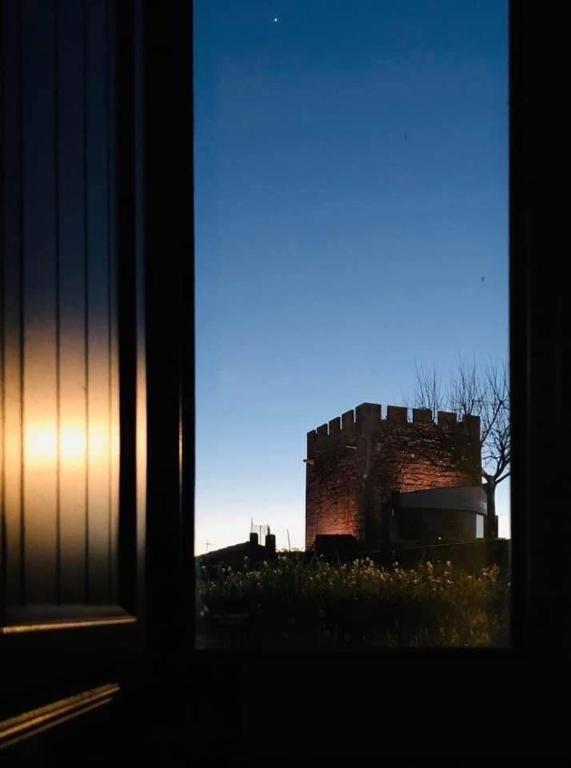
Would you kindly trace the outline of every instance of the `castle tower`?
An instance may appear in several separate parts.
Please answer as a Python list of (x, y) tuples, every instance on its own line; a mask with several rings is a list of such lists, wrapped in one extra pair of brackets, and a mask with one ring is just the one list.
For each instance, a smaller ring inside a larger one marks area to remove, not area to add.
[(389, 524), (386, 511), (392, 493), (462, 486), (480, 486), (481, 480), (480, 418), (469, 415), (459, 422), (454, 413), (438, 412), (436, 424), (429, 409), (413, 409), (411, 422), (406, 407), (388, 406), (385, 420), (381, 418), (381, 404), (364, 403), (310, 432), (307, 437), (306, 482), (306, 548), (312, 548), (317, 534), (351, 534), (360, 542), (373, 547), (389, 540)]

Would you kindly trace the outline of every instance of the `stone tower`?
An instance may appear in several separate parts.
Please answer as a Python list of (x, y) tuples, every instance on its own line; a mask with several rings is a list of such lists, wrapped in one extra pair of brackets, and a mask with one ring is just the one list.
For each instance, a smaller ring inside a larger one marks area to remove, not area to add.
[(312, 548), (317, 534), (352, 534), (362, 545), (375, 546), (388, 540), (388, 524), (384, 510), (393, 491), (403, 492), (457, 486), (480, 486), (481, 480), (480, 419), (476, 416), (468, 416), (460, 422), (453, 413), (439, 412), (435, 424), (428, 409), (412, 409), (412, 421), (408, 420), (407, 407), (387, 406), (386, 418), (382, 420), (380, 404), (364, 403), (310, 432), (307, 437), (306, 482), (306, 549)]

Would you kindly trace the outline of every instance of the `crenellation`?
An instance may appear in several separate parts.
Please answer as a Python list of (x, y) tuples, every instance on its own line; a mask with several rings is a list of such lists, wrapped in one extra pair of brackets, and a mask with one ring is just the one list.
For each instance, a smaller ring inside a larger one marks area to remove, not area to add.
[(388, 405), (387, 408), (387, 421), (392, 422), (407, 423), (408, 419), (408, 408), (400, 406)]
[(344, 412), (341, 417), (342, 423), (342, 431), (346, 432), (350, 432), (354, 431), (355, 423), (355, 413), (353, 408), (351, 410)]
[(432, 412), (430, 408), (412, 408), (413, 416), (413, 424), (426, 423), (433, 423)]
[(334, 435), (340, 433), (341, 429), (341, 417), (337, 417), (329, 421), (329, 435)]
[(435, 422), (430, 408), (412, 408), (412, 421), (410, 417), (410, 413), (408, 407), (390, 405), (386, 406), (386, 416), (382, 417), (382, 408), (381, 404), (363, 403), (354, 408), (308, 432), (308, 441), (322, 440), (343, 432), (351, 433), (357, 425), (360, 432), (367, 431), (374, 431), (384, 423), (407, 424), (411, 426), (419, 424), (429, 424), (438, 425), (446, 428), (459, 426), (471, 435), (480, 435), (480, 417), (476, 415), (466, 415), (462, 420), (458, 420), (457, 414), (452, 412), (438, 411)]
[(477, 415), (465, 415), (463, 419), (462, 423), (468, 434), (470, 436), (474, 439), (479, 441), (480, 437), (480, 417)]
[(317, 440), (317, 433), (315, 429), (311, 430), (307, 433), (307, 459), (311, 459), (313, 457)]
[(437, 416), (437, 421), (438, 425), (445, 428), (449, 428), (454, 427), (457, 423), (457, 417), (456, 413), (443, 411), (438, 411)]
[(362, 403), (356, 407), (356, 421), (358, 432), (373, 432), (381, 422), (381, 405), (372, 403)]

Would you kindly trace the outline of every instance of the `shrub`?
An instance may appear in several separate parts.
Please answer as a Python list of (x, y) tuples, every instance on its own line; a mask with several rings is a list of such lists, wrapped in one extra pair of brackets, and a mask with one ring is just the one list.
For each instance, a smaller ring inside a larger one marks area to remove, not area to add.
[(390, 570), (379, 567), (368, 558), (358, 558), (350, 563), (332, 564), (322, 559), (309, 562), (299, 557), (279, 555), (275, 560), (250, 567), (246, 559), (241, 570), (220, 566), (216, 574), (198, 581), (198, 627), (200, 633), (208, 638), (207, 644), (232, 647), (285, 648), (337, 648), (490, 646), (506, 644), (508, 635), (509, 589), (499, 577), (499, 567), (492, 566), (473, 576), (448, 561), (444, 564), (423, 563), (415, 568), (403, 569), (395, 562)]

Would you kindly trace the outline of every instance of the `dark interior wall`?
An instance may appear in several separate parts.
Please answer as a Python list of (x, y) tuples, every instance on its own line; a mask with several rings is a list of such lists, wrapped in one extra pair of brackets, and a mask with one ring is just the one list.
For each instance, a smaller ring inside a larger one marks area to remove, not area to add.
[(5, 528), (4, 559), (7, 607), (21, 608), (30, 605), (113, 604), (117, 598), (119, 476), (118, 287), (115, 132), (114, 16), (110, 2), (87, 0), (6, 0), (2, 6), (3, 45), (5, 58), (3, 106), (3, 151), (2, 367), (1, 371), (3, 436), (2, 509)]

